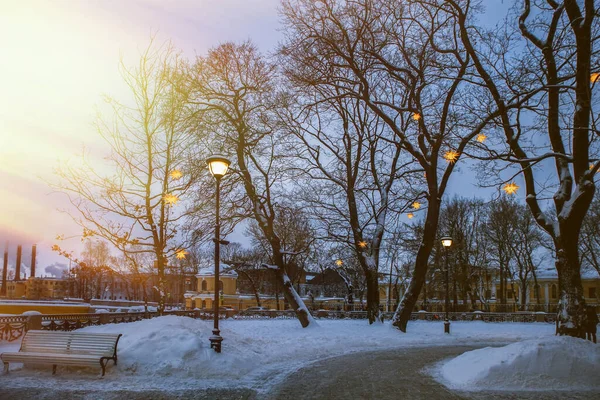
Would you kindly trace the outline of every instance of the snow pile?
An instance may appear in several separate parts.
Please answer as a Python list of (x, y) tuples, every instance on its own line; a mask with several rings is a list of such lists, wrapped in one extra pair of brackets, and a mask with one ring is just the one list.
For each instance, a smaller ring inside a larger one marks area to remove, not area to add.
[(42, 313), (38, 311), (33, 311), (33, 310), (31, 311), (26, 311), (21, 314), (24, 316), (41, 315), (42, 315)]
[(441, 382), (452, 389), (471, 390), (531, 390), (600, 389), (600, 346), (584, 340), (566, 336), (559, 337), (555, 336), (542, 339), (536, 339), (519, 342), (497, 348), (488, 347), (467, 352), (442, 364), (438, 372)]
[(84, 332), (123, 333), (118, 345), (119, 362), (116, 368), (127, 375), (162, 376), (176, 375), (187, 378), (219, 378), (226, 370), (229, 378), (237, 378), (249, 372), (255, 365), (253, 361), (257, 355), (242, 346), (244, 341), (228, 335), (228, 344), (227, 353), (222, 355), (217, 354), (211, 349), (208, 337), (212, 335), (212, 324), (207, 322), (184, 317), (172, 316), (163, 317), (124, 324), (110, 324), (99, 326), (92, 326), (80, 329)]

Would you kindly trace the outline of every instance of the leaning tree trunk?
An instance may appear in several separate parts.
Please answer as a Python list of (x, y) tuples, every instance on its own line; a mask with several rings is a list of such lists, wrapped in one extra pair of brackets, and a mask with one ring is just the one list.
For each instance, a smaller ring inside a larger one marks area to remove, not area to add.
[(282, 285), (285, 299), (294, 311), (303, 328), (308, 327), (311, 323), (315, 323), (313, 319), (304, 303), (293, 287), (292, 283), (287, 274), (282, 268), (276, 268), (275, 272), (277, 279)]
[(427, 212), (426, 220), (420, 246), (416, 258), (412, 279), (396, 311), (391, 323), (403, 332), (406, 332), (407, 324), (418, 299), (419, 294), (425, 281), (430, 255), (433, 247), (437, 232), (439, 217), (439, 202), (434, 200), (437, 195), (430, 195), (430, 203)]

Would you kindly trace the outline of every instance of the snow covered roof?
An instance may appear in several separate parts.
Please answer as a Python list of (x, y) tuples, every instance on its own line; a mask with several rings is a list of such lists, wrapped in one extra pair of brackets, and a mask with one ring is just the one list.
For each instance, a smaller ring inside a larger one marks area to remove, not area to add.
[[(536, 272), (537, 279), (558, 279), (558, 275), (556, 269), (552, 267), (548, 268), (541, 269)], [(600, 279), (600, 274), (596, 271), (592, 269), (581, 270), (581, 276), (583, 280), (589, 280)]]
[[(220, 276), (233, 277), (237, 278), (238, 276), (237, 272), (235, 272), (229, 264), (220, 263), (220, 269), (219, 267)], [(211, 267), (199, 268), (196, 277), (214, 276), (214, 266), (209, 266)]]

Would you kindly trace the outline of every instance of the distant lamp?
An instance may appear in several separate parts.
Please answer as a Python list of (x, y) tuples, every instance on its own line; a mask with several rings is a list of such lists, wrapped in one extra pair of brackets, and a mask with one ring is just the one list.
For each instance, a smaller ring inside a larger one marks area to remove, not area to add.
[(481, 133), (479, 134), (478, 134), (476, 138), (477, 142), (482, 143), (486, 140), (487, 136)]
[(600, 80), (600, 73), (592, 73), (590, 77), (591, 84), (592, 83), (594, 83)]
[(179, 259), (185, 259), (188, 253), (186, 250), (181, 249), (176, 252), (176, 258)]
[(448, 251), (453, 243), (453, 239), (449, 236), (445, 236), (440, 239), (445, 251), (445, 311), (444, 332), (450, 335), (450, 324), (448, 311), (449, 307), (449, 274), (448, 255)]
[(407, 215), (408, 219), (412, 219), (414, 216), (414, 214), (412, 213), (408, 213)]
[(520, 187), (513, 182), (509, 183), (507, 183), (503, 188), (504, 192), (509, 195), (515, 194), (519, 188)]
[(170, 176), (172, 179), (176, 180), (180, 179), (183, 175), (183, 174), (180, 170), (176, 169), (175, 169), (171, 171)]
[(421, 115), (418, 113), (414, 113), (412, 117), (414, 119), (412, 120), (419, 121), (421, 119)]
[(368, 247), (367, 246), (367, 242), (365, 241), (361, 241), (358, 243), (359, 247), (364, 248)]
[(164, 202), (169, 205), (174, 205), (179, 201), (179, 197), (177, 195), (171, 194), (165, 194), (163, 197)]
[(446, 247), (450, 247), (452, 245), (453, 241), (453, 239), (452, 238), (448, 236), (445, 236), (441, 238), (441, 240), (442, 246)]
[(216, 179), (220, 179), (226, 174), (229, 167), (231, 163), (231, 161), (225, 157), (220, 155), (213, 155), (208, 158), (207, 161), (208, 166), (211, 173)]
[(339, 259), (335, 261), (335, 263), (338, 267), (343, 265), (343, 261), (340, 259)]
[(416, 210), (420, 209), (421, 205), (422, 204), (417, 201), (415, 201), (414, 203), (413, 201), (412, 207)]
[(453, 163), (457, 161), (459, 156), (459, 153), (453, 150), (449, 150), (443, 156), (446, 161), (450, 163)]

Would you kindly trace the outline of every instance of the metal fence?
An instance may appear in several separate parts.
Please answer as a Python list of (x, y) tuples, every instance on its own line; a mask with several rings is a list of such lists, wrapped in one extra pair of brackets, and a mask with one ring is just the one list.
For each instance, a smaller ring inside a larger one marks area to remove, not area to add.
[[(127, 323), (158, 317), (158, 312), (137, 312), (133, 313), (72, 314), (61, 314), (0, 317), (0, 341), (15, 341), (22, 337), (28, 329), (34, 329), (68, 331), (90, 326), (118, 323)], [(556, 319), (556, 313), (532, 312), (524, 312), (506, 313), (474, 311), (476, 312), (449, 312), (449, 319), (453, 321), (513, 322), (537, 322), (554, 323)], [(277, 319), (296, 319), (296, 314), (293, 310), (277, 311), (240, 311), (229, 310), (220, 312), (220, 319), (232, 318), (238, 320)], [(367, 315), (366, 311), (340, 311), (318, 310), (311, 313), (314, 318), (321, 319), (366, 319)], [(191, 310), (187, 311), (165, 311), (164, 315), (175, 315), (208, 320), (213, 319), (213, 312), (206, 310)], [(443, 321), (446, 313), (421, 311), (411, 313), (411, 320), (436, 321)], [(382, 315), (385, 320), (390, 320), (394, 313), (385, 311)]]

